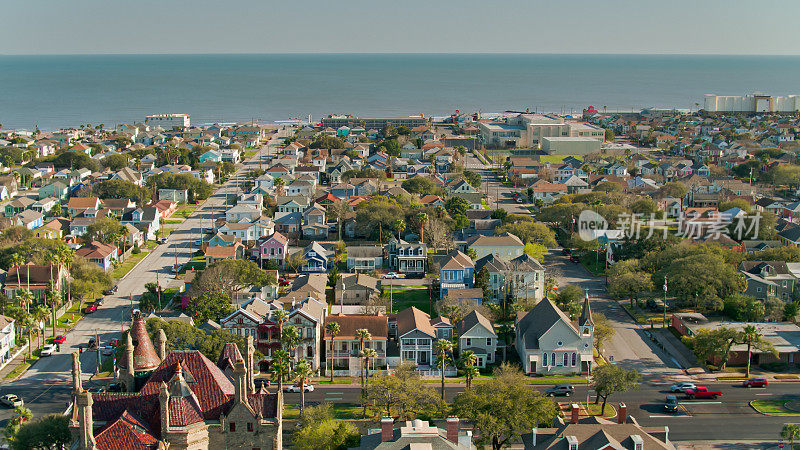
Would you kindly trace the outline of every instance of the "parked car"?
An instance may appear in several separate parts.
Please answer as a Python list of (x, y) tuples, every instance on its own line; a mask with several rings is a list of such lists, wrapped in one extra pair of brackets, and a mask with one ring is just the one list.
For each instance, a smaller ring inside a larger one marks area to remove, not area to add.
[(67, 338), (66, 335), (59, 335), (55, 337), (53, 341), (54, 343), (60, 345), (60, 344), (64, 344)]
[(661, 311), (665, 310), (664, 309), (665, 304), (663, 300), (656, 298), (649, 298), (646, 303), (647, 307), (652, 310)]
[(288, 286), (292, 283), (291, 282), (283, 278), (278, 278), (279, 286)]
[(103, 297), (99, 297), (93, 301), (93, 304), (97, 306), (98, 307), (102, 306), (103, 300), (104, 300)]
[(569, 260), (573, 263), (578, 263), (580, 262), (580, 258), (576, 255), (575, 254), (571, 254)]
[(115, 382), (116, 383), (111, 383), (108, 385), (107, 392), (122, 392), (122, 387), (121, 383)]
[(94, 303), (90, 303), (92, 304), (87, 305), (84, 311), (85, 314), (89, 314), (95, 312), (97, 309), (98, 305)]
[(765, 378), (758, 377), (754, 378), (750, 378), (744, 381), (742, 385), (747, 388), (754, 387), (767, 387), (769, 383), (767, 379)]
[(171, 273), (175, 274), (179, 273), (182, 267), (180, 264), (175, 264), (171, 266)]
[(521, 204), (523, 203), (523, 199), (521, 197), (517, 197), (516, 200), (517, 203)]
[(703, 386), (698, 386), (694, 389), (688, 389), (684, 391), (688, 399), (703, 398), (709, 398), (716, 399), (717, 397), (722, 395), (722, 391), (710, 391), (707, 387)]
[(110, 346), (104, 346), (101, 352), (103, 356), (110, 356), (114, 354), (116, 350), (114, 347)]
[(399, 278), (398, 274), (395, 272), (389, 272), (387, 273), (382, 275), (381, 278), (386, 279), (395, 279)]
[(574, 392), (574, 388), (572, 385), (564, 384), (560, 384), (546, 390), (545, 392), (547, 396), (563, 396), (570, 397)]
[(677, 412), (679, 407), (679, 403), (676, 395), (672, 394), (668, 394), (665, 401), (664, 408), (667, 412)]
[(697, 388), (695, 384), (691, 382), (681, 382), (683, 383), (678, 383), (671, 386), (670, 388), (670, 392), (676, 393), (680, 392), (681, 393), (685, 392), (688, 389), (692, 389)]
[(0, 402), (7, 406), (12, 407), (23, 406), (24, 404), (23, 400), (15, 394), (6, 394), (0, 398)]
[(111, 287), (111, 288), (104, 291), (104, 295), (112, 295), (116, 293), (118, 289), (118, 287), (119, 286), (115, 285)]
[(569, 255), (573, 252), (572, 251), (570, 248), (566, 248), (566, 247), (562, 249), (562, 255), (568, 256)]
[[(289, 385), (291, 386), (286, 386), (284, 389), (285, 392), (290, 392), (299, 393), (301, 388), (299, 387), (301, 386), (293, 385)], [(302, 388), (304, 392), (310, 392), (314, 391), (314, 386), (309, 384), (304, 384)]]
[(109, 346), (113, 347), (117, 347), (120, 341), (119, 338), (112, 338), (109, 342)]
[(50, 344), (46, 344), (48, 345), (44, 345), (40, 353), (40, 357), (51, 356), (55, 352), (57, 348), (56, 345)]
[(161, 237), (163, 238), (159, 238), (158, 241), (159, 244), (165, 244), (167, 241), (167, 237)]
[(197, 239), (195, 240), (194, 241), (194, 246), (199, 248), (200, 247), (202, 246), (202, 239)]
[(97, 345), (95, 338), (90, 338), (87, 344), (87, 348), (95, 348)]

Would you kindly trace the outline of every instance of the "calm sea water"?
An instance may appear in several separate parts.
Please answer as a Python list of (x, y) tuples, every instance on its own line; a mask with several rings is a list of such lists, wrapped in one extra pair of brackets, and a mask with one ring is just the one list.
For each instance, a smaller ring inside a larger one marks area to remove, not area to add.
[(587, 105), (622, 110), (656, 107), (694, 108), (706, 93), (737, 95), (760, 91), (776, 95), (799, 93), (800, 57), (714, 56), (555, 55), (482, 55), (297, 54), (285, 55), (0, 56), (0, 121), (5, 128), (38, 126), (46, 130), (86, 123), (110, 125), (141, 120), (149, 113), (184, 112), (192, 115), (193, 123), (224, 121), (275, 120), (313, 115), (315, 120), (329, 113), (352, 113), (364, 116), (376, 115), (447, 114), (455, 110), (496, 112), (506, 110), (579, 111)]

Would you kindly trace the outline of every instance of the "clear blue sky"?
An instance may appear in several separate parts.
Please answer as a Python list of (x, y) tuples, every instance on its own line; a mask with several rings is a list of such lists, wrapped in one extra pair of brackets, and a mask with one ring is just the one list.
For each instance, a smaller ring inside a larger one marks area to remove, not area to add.
[(800, 3), (796, 0), (659, 0), (463, 0), (459, 1), (315, 0), (296, 1), (242, 0), (3, 0), (0, 9), (4, 20), (0, 32), (0, 54), (156, 53), (420, 52), (615, 53), (800, 54), (800, 36), (795, 21), (800, 14)]

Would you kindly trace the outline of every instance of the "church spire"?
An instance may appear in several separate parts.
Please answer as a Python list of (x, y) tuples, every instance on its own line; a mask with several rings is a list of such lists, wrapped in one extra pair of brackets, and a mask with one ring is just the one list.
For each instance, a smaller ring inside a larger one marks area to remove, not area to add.
[(594, 324), (592, 317), (592, 313), (591, 311), (588, 291), (587, 290), (585, 297), (583, 305), (581, 314), (579, 320), (579, 326), (587, 326), (585, 325), (593, 326)]

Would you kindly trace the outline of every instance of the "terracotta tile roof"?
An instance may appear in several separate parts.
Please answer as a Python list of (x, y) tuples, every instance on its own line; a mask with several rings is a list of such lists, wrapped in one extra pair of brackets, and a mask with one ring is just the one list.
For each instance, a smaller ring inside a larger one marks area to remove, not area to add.
[[(136, 313), (133, 323), (129, 331), (134, 345), (133, 362), (135, 371), (141, 371), (150, 370), (156, 368), (161, 362), (156, 352), (152, 342), (147, 332), (143, 316), (141, 313)], [(120, 365), (128, 368), (127, 351), (124, 357), (120, 359)]]
[[(355, 331), (359, 329), (367, 329), (373, 337), (373, 339), (384, 339), (388, 338), (388, 323), (387, 316), (383, 315), (335, 315), (326, 317), (325, 322), (334, 322), (339, 324), (340, 330), (336, 337), (338, 339), (355, 339)], [(326, 332), (325, 336), (328, 340), (331, 336)]]
[(95, 439), (96, 447), (102, 449), (116, 450), (129, 449), (150, 449), (157, 448), (158, 443), (158, 439), (154, 433), (150, 430), (148, 424), (137, 417), (126, 409), (118, 418), (106, 426), (95, 435)]
[(118, 249), (116, 246), (107, 244), (97, 241), (93, 241), (90, 243), (85, 245), (77, 250), (76, 250), (75, 254), (84, 258), (91, 259), (103, 259), (110, 255), (115, 253)]
[(225, 344), (219, 358), (217, 362), (217, 366), (222, 370), (231, 369), (229, 370), (234, 370), (234, 364), (238, 361), (244, 361), (244, 359), (236, 344), (230, 342)]

